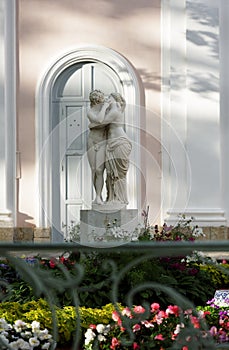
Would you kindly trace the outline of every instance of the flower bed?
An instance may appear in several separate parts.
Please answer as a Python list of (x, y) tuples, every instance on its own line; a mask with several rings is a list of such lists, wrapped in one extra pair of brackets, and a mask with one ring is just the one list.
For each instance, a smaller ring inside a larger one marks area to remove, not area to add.
[(15, 349), (34, 350), (32, 349), (41, 350), (50, 349), (50, 348), (54, 349), (56, 345), (51, 335), (46, 328), (41, 330), (40, 326), (40, 322), (34, 321), (30, 324), (22, 321), (23, 320), (16, 320), (12, 325), (6, 322), (5, 318), (0, 318), (0, 348), (4, 350), (5, 349), (9, 349), (9, 345), (11, 349)]
[[(73, 344), (74, 338), (78, 335), (79, 348), (90, 350), (97, 344), (99, 349), (167, 349), (173, 345), (176, 350), (214, 349), (216, 343), (225, 344), (229, 342), (229, 302), (222, 307), (218, 306), (211, 301), (210, 305), (193, 309), (188, 309), (184, 311), (177, 305), (169, 305), (164, 309), (157, 303), (153, 303), (149, 306), (136, 306), (132, 308), (109, 304), (100, 309), (95, 309), (80, 307), (77, 313), (75, 306), (70, 306), (61, 308), (55, 307), (58, 335), (57, 341), (60, 350), (64, 346)], [(53, 342), (51, 335), (53, 331), (53, 322), (51, 308), (45, 300), (23, 304), (15, 303), (0, 303), (0, 332), (5, 338), (22, 344), (23, 339), (24, 349), (31, 349), (24, 343), (29, 343), (35, 350), (48, 349)], [(81, 332), (77, 334), (77, 321), (80, 317)], [(15, 349), (21, 349), (15, 345)], [(11, 335), (15, 336), (14, 340)]]
[(204, 311), (200, 308), (198, 313), (191, 309), (183, 311), (176, 305), (170, 305), (163, 311), (158, 303), (152, 303), (149, 310), (141, 306), (136, 306), (131, 309), (127, 308), (117, 311), (113, 311), (112, 316), (113, 322), (108, 325), (100, 324), (91, 324), (85, 334), (84, 350), (92, 350), (97, 345), (99, 349), (158, 349), (162, 350), (170, 348), (179, 350), (198, 349), (207, 349), (205, 350), (215, 349), (216, 343), (229, 343), (229, 305), (222, 310), (218, 310), (217, 319), (215, 319), (216, 314), (213, 313), (216, 324), (208, 330), (207, 325), (207, 320), (211, 322), (211, 310)]
[[(203, 306), (214, 294), (216, 289), (229, 288), (229, 264), (225, 261), (219, 262), (191, 249), (191, 256), (160, 256), (129, 249), (122, 253), (118, 249), (108, 252), (108, 256), (93, 251), (86, 253), (74, 252), (66, 252), (58, 258), (54, 257), (45, 260), (39, 256), (18, 258), (8, 256), (0, 265), (0, 283), (3, 301), (0, 305), (0, 318), (8, 324), (9, 330), (15, 333), (15, 323), (25, 322), (30, 329), (33, 322), (39, 322), (41, 329), (53, 335), (59, 346), (71, 345), (76, 338), (81, 349), (93, 349), (97, 347), (101, 349), (156, 349), (161, 350), (171, 348), (179, 350), (196, 349), (214, 349), (215, 343), (226, 343), (228, 339), (228, 306), (224, 308), (214, 304)], [(190, 227), (190, 221), (180, 221), (176, 227), (164, 225), (160, 228), (149, 226), (146, 212), (144, 226), (138, 228), (138, 240), (171, 241), (189, 241), (191, 247), (195, 238), (199, 235), (197, 227)], [(41, 344), (38, 335), (30, 336), (40, 342), (36, 347), (36, 343), (30, 344), (29, 339), (21, 338), (14, 339), (22, 344), (22, 340), (37, 350), (48, 344)], [(196, 311), (193, 305), (202, 305)], [(129, 308), (120, 307), (129, 304)], [(109, 227), (111, 235), (113, 228)], [(148, 301), (153, 301), (150, 306)], [(25, 350), (27, 345), (23, 343)], [(136, 307), (131, 305), (141, 305)]]

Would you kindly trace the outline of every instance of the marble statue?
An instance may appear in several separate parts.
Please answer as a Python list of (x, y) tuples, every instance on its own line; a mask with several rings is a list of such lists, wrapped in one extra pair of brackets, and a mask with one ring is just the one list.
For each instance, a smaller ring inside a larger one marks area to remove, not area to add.
[(89, 132), (87, 144), (87, 154), (92, 173), (92, 180), (96, 193), (96, 197), (94, 201), (95, 204), (103, 204), (102, 191), (104, 183), (104, 177), (105, 161), (107, 138), (107, 134), (106, 125), (102, 125), (102, 121), (103, 121), (105, 113), (110, 104), (105, 100), (105, 95), (99, 90), (95, 90), (91, 92), (89, 97), (90, 101), (90, 108), (87, 114), (87, 116), (90, 122), (89, 127)]
[[(93, 182), (96, 193), (96, 197), (94, 203), (101, 205), (107, 205), (114, 206), (118, 204), (128, 205), (126, 176), (129, 166), (129, 158), (132, 147), (132, 145), (124, 130), (124, 112), (126, 104), (124, 98), (118, 93), (111, 93), (107, 100), (101, 91), (97, 90), (91, 92), (90, 97), (91, 107), (87, 114), (90, 122), (89, 127), (90, 130), (88, 140), (88, 157), (92, 172)], [(101, 195), (104, 182), (104, 171), (106, 168), (106, 181), (107, 197), (104, 203)]]

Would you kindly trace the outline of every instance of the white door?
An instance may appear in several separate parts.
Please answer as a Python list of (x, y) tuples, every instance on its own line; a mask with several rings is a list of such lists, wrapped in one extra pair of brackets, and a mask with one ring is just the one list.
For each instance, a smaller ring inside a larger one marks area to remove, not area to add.
[(119, 78), (113, 70), (104, 64), (96, 62), (84, 62), (72, 66), (64, 71), (58, 78), (54, 85), (52, 97), (52, 128), (53, 132), (52, 149), (52, 222), (53, 240), (57, 241), (68, 237), (70, 225), (79, 223), (80, 215), (80, 209), (90, 209), (93, 195), (93, 189), (91, 179), (91, 172), (88, 161), (86, 151), (88, 122), (87, 117), (87, 110), (89, 107), (89, 93), (94, 89), (101, 89), (107, 96), (111, 92), (118, 92), (123, 93), (122, 89), (122, 85)]

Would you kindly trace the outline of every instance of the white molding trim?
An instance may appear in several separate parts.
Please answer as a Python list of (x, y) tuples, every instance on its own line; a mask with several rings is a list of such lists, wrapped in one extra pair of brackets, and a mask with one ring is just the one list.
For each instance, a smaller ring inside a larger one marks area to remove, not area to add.
[(220, 0), (220, 9), (219, 13), (220, 27), (220, 38), (219, 42), (220, 62), (220, 125), (221, 149), (221, 154), (222, 188), (223, 188), (222, 195), (222, 199), (223, 205), (225, 209), (225, 214), (228, 224), (229, 222), (229, 160), (228, 154), (229, 146), (229, 120), (228, 116), (229, 106), (229, 87), (228, 83), (229, 79), (229, 72), (228, 68), (229, 56), (229, 44), (228, 40), (229, 26), (229, 0)]
[(167, 213), (169, 218), (165, 219), (166, 223), (170, 224), (174, 224), (178, 221), (178, 217), (180, 214), (184, 214), (187, 219), (194, 218), (193, 222), (199, 226), (205, 227), (209, 226), (213, 227), (224, 226), (226, 225), (225, 212), (220, 208), (214, 208), (206, 210), (194, 208), (187, 208), (189, 209), (172, 210), (168, 209)]
[(16, 117), (16, 100), (17, 50), (16, 42), (17, 24), (17, 5), (16, 0), (1, 0), (1, 4), (3, 11), (3, 31), (2, 35), (3, 41), (2, 45), (3, 49), (3, 53), (0, 65), (1, 65), (2, 74), (1, 75), (3, 90), (1, 105), (1, 138), (0, 142), (3, 160), (1, 167), (1, 184), (3, 193), (1, 193), (0, 206), (0, 226), (11, 226), (16, 225), (16, 130), (17, 126)]
[[(225, 55), (224, 69), (221, 62), (221, 74), (224, 78), (221, 82), (221, 93), (226, 86), (224, 104), (222, 108), (220, 122), (219, 109), (218, 77), (219, 63), (217, 47), (219, 25), (218, 18), (219, 2), (215, 0), (208, 1), (198, 0), (162, 0), (161, 15), (161, 21), (162, 33), (161, 37), (162, 47), (162, 98), (161, 102), (162, 114), (162, 170), (163, 175), (162, 188), (162, 222), (177, 222), (177, 214), (182, 213), (195, 217), (198, 222), (208, 226), (216, 226), (227, 225), (225, 210), (228, 218), (229, 198), (228, 176), (229, 172), (227, 152), (228, 148), (228, 93), (228, 71), (227, 67), (229, 50), (225, 46), (228, 35), (228, 12), (222, 11), (221, 18), (226, 15), (225, 24), (221, 33), (225, 37), (224, 41), (220, 40), (221, 52)], [(200, 45), (196, 35), (205, 31), (211, 33), (215, 40), (214, 55), (211, 41), (206, 40), (205, 45)], [(210, 21), (205, 23), (201, 20), (209, 10), (211, 20), (215, 23), (214, 29)], [(208, 81), (213, 77), (214, 82), (213, 86), (208, 86)], [(221, 5), (227, 5), (228, 10), (228, 0), (221, 0)], [(221, 145), (219, 144), (223, 134), (223, 139)], [(203, 140), (199, 147), (199, 140)]]
[(187, 121), (186, 80), (187, 76), (186, 47), (186, 0), (162, 0), (161, 13), (161, 39), (162, 51), (161, 70), (162, 82), (161, 105), (162, 116), (161, 125), (162, 165), (162, 172), (163, 176), (162, 185), (162, 217), (162, 223), (167, 215), (168, 208), (172, 208), (186, 207), (189, 199), (191, 175), (189, 158), (186, 149), (187, 127)]
[[(107, 65), (116, 72), (122, 83), (127, 106), (139, 106), (143, 105), (142, 91), (141, 82), (134, 68), (129, 61), (117, 52), (109, 48), (94, 45), (92, 46), (82, 46), (74, 49), (66, 53), (54, 60), (39, 82), (36, 97), (36, 161), (37, 165), (38, 201), (36, 224), (40, 227), (48, 227), (52, 225), (52, 196), (51, 192), (52, 188), (51, 178), (51, 150), (46, 147), (46, 155), (41, 163), (39, 160), (43, 148), (50, 135), (51, 128), (50, 97), (50, 93), (53, 85), (58, 76), (67, 68), (76, 63), (87, 61), (101, 62)], [(135, 113), (128, 113), (128, 124), (137, 126), (135, 127), (139, 132), (140, 120), (140, 112), (140, 108), (136, 108)], [(138, 144), (140, 144), (140, 132), (130, 134), (131, 139)], [(141, 196), (141, 190), (140, 186), (136, 186), (138, 202), (137, 205), (140, 210)], [(140, 165), (140, 151), (135, 156), (136, 163)], [(136, 184), (140, 183), (140, 179), (136, 178)]]

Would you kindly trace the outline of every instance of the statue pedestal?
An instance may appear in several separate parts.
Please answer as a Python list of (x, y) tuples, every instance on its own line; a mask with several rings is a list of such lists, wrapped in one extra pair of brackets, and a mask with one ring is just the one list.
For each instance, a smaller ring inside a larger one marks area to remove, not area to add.
[(117, 209), (106, 207), (106, 205), (100, 206), (97, 205), (98, 210), (97, 211), (93, 205), (93, 210), (81, 210), (80, 213), (80, 243), (86, 245), (91, 244), (96, 246), (99, 242), (104, 243), (110, 243), (113, 245), (115, 242), (119, 244), (130, 240), (130, 234), (134, 231), (138, 224), (138, 209)]

